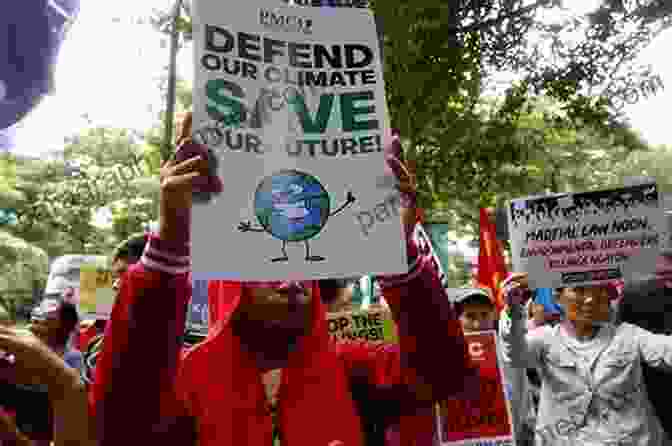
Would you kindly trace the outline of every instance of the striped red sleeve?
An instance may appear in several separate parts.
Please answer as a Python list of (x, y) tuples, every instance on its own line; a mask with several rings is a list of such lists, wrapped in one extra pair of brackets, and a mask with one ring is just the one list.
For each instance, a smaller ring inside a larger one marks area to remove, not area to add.
[(407, 274), (399, 276), (388, 276), (379, 278), (384, 298), (390, 307), (398, 328), (401, 352), (401, 365), (406, 381), (414, 382), (431, 386), (433, 395), (439, 400), (450, 397), (462, 391), (464, 386), (474, 373), (468, 352), (461, 324), (441, 282), (439, 270), (432, 260), (431, 252), (420, 248), (417, 239), (409, 237), (407, 245), (409, 257), (409, 270)]
[(149, 270), (162, 272), (172, 274), (181, 274), (188, 273), (191, 267), (190, 256), (190, 244), (186, 243), (172, 243), (162, 240), (157, 236), (153, 234), (150, 236), (141, 260), (142, 264)]

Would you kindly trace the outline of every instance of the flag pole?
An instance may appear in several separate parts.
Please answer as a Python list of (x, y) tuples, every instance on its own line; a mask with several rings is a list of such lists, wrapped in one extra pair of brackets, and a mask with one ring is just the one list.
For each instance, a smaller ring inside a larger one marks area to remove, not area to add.
[(179, 40), (178, 21), (180, 17), (182, 6), (182, 0), (176, 0), (171, 20), (171, 33), (170, 52), (169, 67), (168, 84), (166, 100), (166, 110), (163, 148), (161, 152), (162, 161), (169, 159), (172, 153), (172, 145), (174, 122), (176, 81), (177, 61), (177, 56)]

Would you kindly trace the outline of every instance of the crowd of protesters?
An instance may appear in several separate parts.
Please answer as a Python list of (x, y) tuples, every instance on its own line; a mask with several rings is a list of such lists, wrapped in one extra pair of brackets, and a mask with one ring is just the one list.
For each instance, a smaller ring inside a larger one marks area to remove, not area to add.
[[(352, 309), (352, 285), (343, 280), (256, 282), (209, 281), (209, 333), (193, 347), (184, 344), (186, 310), (191, 296), (190, 251), (190, 210), (194, 183), (209, 187), (207, 152), (190, 139), (187, 119), (175, 158), (162, 167), (159, 232), (133, 236), (112, 255), (117, 296), (110, 319), (79, 322), (76, 306), (67, 299), (46, 299), (33, 310), (28, 331), (16, 330), (6, 316), (1, 320), (0, 348), (3, 352), (0, 367), (0, 440), (2, 445), (160, 444), (177, 446), (245, 444), (254, 445), (396, 446), (440, 444), (434, 413), (437, 402), (456, 397), (473, 399), (479, 408), (478, 375), (469, 356), (464, 334), (493, 329), (498, 333), (498, 355), (510, 404), (513, 429), (518, 445), (623, 445), (654, 446), (670, 444), (672, 421), (664, 390), (667, 369), (672, 368), (672, 319), (666, 311), (672, 276), (672, 255), (662, 253), (657, 271), (648, 280), (555, 290), (558, 303), (552, 312), (536, 298), (524, 274), (513, 274), (504, 282), (506, 308), (499, 315), (491, 293), (481, 288), (444, 289), (430, 256), (419, 249), (413, 233), (418, 214), (415, 203), (415, 178), (406, 168), (396, 169), (402, 201), (400, 212), (408, 254), (408, 274), (378, 278), (384, 300), (397, 325), (399, 340), (395, 345), (329, 338), (325, 314)], [(398, 135), (388, 146), (388, 162), (400, 164)]]
[[(657, 268), (649, 277), (600, 285), (546, 290), (530, 289), (527, 274), (515, 272), (504, 281), (505, 308), (499, 313), (492, 293), (482, 288), (445, 289), (431, 255), (420, 248), (413, 232), (418, 219), (415, 177), (402, 160), (398, 132), (387, 145), (385, 159), (396, 176), (408, 270), (402, 275), (377, 277), (385, 305), (396, 323), (398, 343), (332, 339), (327, 332), (327, 313), (352, 310), (352, 285), (340, 279), (261, 282), (210, 281), (208, 335), (192, 346), (185, 341), (185, 319), (192, 291), (190, 249), (192, 200), (207, 201), (227, 186), (217, 177), (217, 160), (212, 151), (193, 142), (189, 114), (180, 129), (175, 156), (161, 168), (159, 231), (133, 236), (112, 253), (116, 298), (110, 318), (80, 321), (71, 289), (60, 298), (49, 295), (32, 310), (28, 329), (19, 329), (7, 312), (0, 311), (0, 446), (117, 446), (121, 445), (210, 446), (439, 446), (435, 406), (452, 398), (468, 399), (476, 412), (494, 403), (480, 396), (478, 369), (470, 357), (465, 335), (492, 329), (497, 335), (497, 359), (502, 370), (516, 441), (520, 446), (672, 446), (672, 407), (665, 391), (672, 360), (672, 253), (662, 251)], [(2, 12), (0, 31), (8, 37), (0, 87), (0, 101), (6, 108), (0, 123), (0, 150), (9, 129), (33, 108), (52, 85), (53, 65), (67, 27), (78, 14), (79, 1), (21, 1)], [(556, 294), (558, 304), (551, 309), (540, 295)], [(247, 254), (230, 251), (221, 255), (240, 256)]]

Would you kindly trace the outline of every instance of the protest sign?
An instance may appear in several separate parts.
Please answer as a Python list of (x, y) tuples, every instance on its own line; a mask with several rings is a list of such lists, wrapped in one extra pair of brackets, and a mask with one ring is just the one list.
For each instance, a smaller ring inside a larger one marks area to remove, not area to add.
[(513, 200), (509, 206), (509, 222), (513, 260), (515, 271), (528, 272), (531, 288), (556, 288), (570, 286), (593, 285), (616, 279), (630, 279), (653, 272), (663, 239), (660, 234), (666, 231), (664, 214), (660, 206), (658, 187), (654, 184), (640, 184), (624, 188), (602, 191), (528, 198)]
[(332, 313), (328, 314), (328, 328), (330, 337), (335, 340), (344, 339), (354, 340), (355, 339), (364, 340), (372, 342), (379, 342), (396, 343), (398, 338), (396, 330), (396, 326), (389, 311), (383, 308), (376, 308), (372, 306), (364, 311), (360, 311), (336, 313)]
[(515, 445), (510, 409), (503, 383), (503, 375), (499, 365), (497, 354), (497, 335), (495, 331), (484, 331), (486, 332), (465, 333), (465, 338), (472, 361), (478, 367), (480, 388), (477, 401), (471, 401), (467, 399), (451, 399), (441, 403), (437, 415), (438, 429), (442, 446), (475, 445), (510, 446)]
[(116, 294), (113, 289), (113, 276), (110, 269), (98, 264), (83, 264), (80, 269), (79, 298), (78, 306), (81, 313), (95, 314), (98, 318), (109, 318), (115, 300)]
[(398, 210), (399, 199), (382, 148), (391, 136), (377, 34), (373, 14), (365, 8), (314, 8), (277, 5), (261, 0), (251, 0), (234, 5), (216, 0), (194, 0), (193, 7), (196, 75), (195, 73), (193, 139), (207, 148), (213, 170), (224, 182), (223, 192), (196, 194), (192, 225), (193, 271), (198, 279), (262, 280), (340, 278), (372, 274), (398, 274), (407, 272), (406, 256)]

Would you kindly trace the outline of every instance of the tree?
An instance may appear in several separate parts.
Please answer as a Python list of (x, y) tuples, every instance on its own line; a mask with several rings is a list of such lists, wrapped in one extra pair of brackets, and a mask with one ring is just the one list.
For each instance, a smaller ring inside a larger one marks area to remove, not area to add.
[(632, 153), (625, 159), (612, 162), (610, 167), (604, 171), (601, 179), (601, 184), (605, 186), (617, 186), (622, 184), (629, 178), (642, 176), (655, 179), (661, 191), (665, 194), (672, 194), (672, 146), (661, 146), (644, 151), (639, 151)]
[(46, 283), (48, 264), (48, 258), (46, 252), (4, 231), (0, 231), (0, 304), (10, 315), (14, 320), (22, 308), (34, 304), (37, 291), (42, 290)]
[[(421, 185), (421, 203), (433, 216), (449, 205), (462, 215), (471, 205), (458, 197), (469, 197), (471, 202), (486, 204), (500, 189), (501, 165), (518, 165), (526, 163), (519, 141), (519, 127), (532, 99), (542, 96), (557, 104), (564, 113), (562, 126), (576, 131), (590, 126), (606, 138), (613, 138), (628, 146), (640, 145), (614, 105), (614, 92), (624, 93), (643, 84), (651, 95), (652, 74), (648, 67), (637, 67), (631, 63), (642, 48), (670, 23), (670, 7), (658, 2), (658, 9), (629, 5), (621, 7), (605, 0), (597, 10), (585, 17), (568, 14), (563, 21), (549, 24), (540, 18), (540, 12), (558, 9), (558, 1), (439, 2), (426, 0), (419, 2), (375, 3), (374, 8), (384, 24), (385, 46), (385, 75), (392, 120), (407, 139), (406, 156), (416, 162)], [(484, 88), (498, 70), (513, 72), (517, 77), (494, 110), (484, 96)], [(487, 113), (480, 112), (484, 105), (490, 108)]]
[(157, 208), (155, 204), (158, 197), (158, 169), (157, 154), (154, 148), (144, 140), (144, 136), (131, 134), (122, 129), (97, 128), (73, 138), (63, 153), (69, 165), (73, 166), (70, 182), (75, 190), (81, 190), (95, 197), (95, 203), (91, 203), (93, 210), (108, 209), (113, 217), (111, 228), (115, 243), (142, 229), (144, 225), (157, 217)]
[[(460, 234), (466, 236), (477, 236), (479, 207), (500, 206), (508, 199), (553, 192), (570, 192), (603, 188), (622, 184), (623, 177), (639, 175), (634, 173), (617, 174), (621, 166), (627, 165), (628, 160), (641, 154), (649, 153), (652, 149), (642, 141), (636, 133), (624, 130), (613, 134), (605, 134), (595, 127), (585, 126), (578, 128), (561, 106), (548, 100), (526, 101), (525, 108), (504, 135), (489, 133), (492, 120), (498, 127), (497, 114), (501, 107), (497, 102), (482, 109), (482, 125), (475, 128), (473, 134), (454, 143), (477, 150), (486, 151), (493, 145), (504, 145), (517, 153), (518, 162), (503, 162), (493, 159), (488, 163), (484, 160), (472, 164), (472, 177), (483, 180), (478, 186), (468, 190), (453, 188), (454, 176), (465, 170), (464, 166), (453, 167), (447, 164), (440, 169), (430, 164), (430, 168), (443, 171), (445, 176), (432, 181), (430, 190), (434, 204), (430, 219), (447, 222)], [(438, 163), (435, 159), (429, 157), (428, 162)]]
[[(639, 1), (605, 0), (590, 14), (581, 17), (564, 9), (560, 0), (422, 0), (411, 2), (403, 0), (395, 2), (372, 2), (371, 6), (382, 29), (387, 97), (393, 125), (400, 128), (405, 141), (406, 157), (414, 163), (420, 180), (420, 205), (438, 216), (446, 206), (456, 206), (458, 214), (463, 214), (458, 197), (471, 197), (475, 202), (488, 203), (499, 189), (501, 165), (517, 165), (526, 163), (519, 145), (518, 119), (529, 108), (529, 99), (544, 95), (564, 111), (563, 125), (578, 131), (587, 126), (627, 147), (639, 145), (619, 110), (617, 99), (637, 93), (653, 94), (660, 84), (649, 68), (632, 63), (641, 50), (672, 22), (672, 3), (661, 0), (644, 3)], [(485, 88), (497, 72), (513, 72), (516, 78), (496, 108), (483, 113)], [(169, 12), (158, 12), (153, 24), (162, 32), (170, 32)], [(182, 44), (192, 36), (191, 20), (184, 16), (178, 24)], [(555, 12), (561, 19), (548, 21), (542, 13)]]
[(51, 255), (59, 255), (68, 249), (68, 243), (60, 232), (52, 225), (53, 213), (49, 212), (48, 201), (44, 198), (48, 185), (59, 177), (53, 167), (46, 161), (34, 159), (17, 157), (12, 161), (16, 167), (15, 187), (10, 194), (12, 198), (11, 205), (17, 212), (17, 223), (6, 228), (14, 235), (43, 248)]
[[(82, 253), (99, 254), (109, 252), (120, 240), (142, 228), (142, 224), (156, 217), (156, 199), (158, 195), (158, 169), (152, 147), (142, 142), (140, 137), (119, 129), (95, 128), (70, 138), (60, 158), (48, 160), (16, 159), (16, 183), (12, 193), (19, 222), (11, 228), (12, 233), (43, 248), (52, 256), (68, 253)], [(128, 219), (123, 209), (133, 205), (133, 214), (148, 220), (143, 222), (138, 219), (131, 225), (114, 224), (114, 219)], [(98, 225), (94, 218), (99, 212), (107, 209), (112, 213), (113, 223), (107, 227)]]

